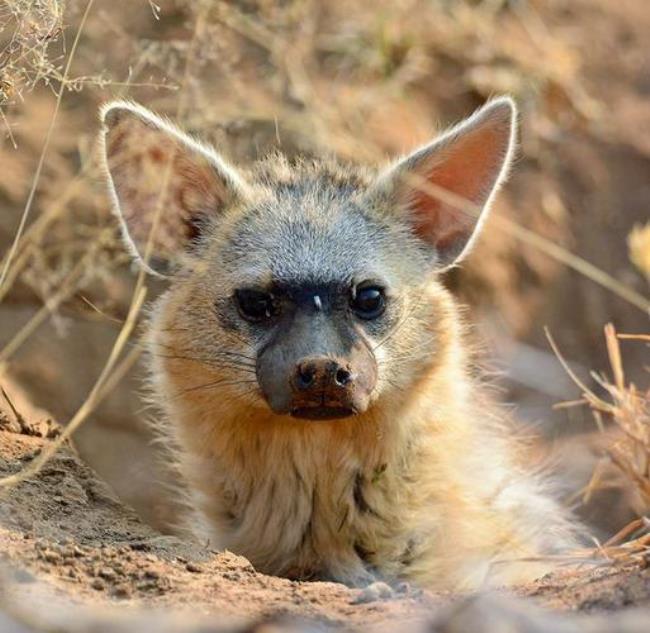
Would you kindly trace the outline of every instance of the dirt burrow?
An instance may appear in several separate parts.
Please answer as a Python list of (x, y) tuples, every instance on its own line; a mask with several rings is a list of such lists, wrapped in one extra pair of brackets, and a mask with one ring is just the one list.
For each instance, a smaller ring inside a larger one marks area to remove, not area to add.
[[(204, 547), (157, 533), (117, 500), (68, 445), (36, 477), (13, 488), (0, 500), (0, 553), (5, 569), (0, 608), (0, 630), (21, 633), (29, 631), (213, 631), (252, 630), (267, 631), (314, 630), (314, 626), (346, 629), (455, 631), (492, 630), (489, 623), (511, 622), (514, 631), (635, 631), (638, 618), (650, 623), (650, 612), (620, 616), (614, 629), (611, 620), (569, 618), (532, 611), (527, 604), (501, 599), (435, 595), (405, 585), (393, 590), (381, 584), (364, 589), (352, 589), (336, 583), (298, 582), (258, 574), (246, 559), (228, 552), (214, 552)], [(650, 605), (650, 570), (638, 568), (586, 570), (550, 576), (517, 592), (520, 596), (536, 598), (538, 603), (563, 611), (612, 611), (630, 605)], [(0, 477), (17, 472), (39, 453), (52, 434), (52, 426), (10, 428), (0, 431)], [(463, 628), (455, 628), (454, 622), (463, 623)]]

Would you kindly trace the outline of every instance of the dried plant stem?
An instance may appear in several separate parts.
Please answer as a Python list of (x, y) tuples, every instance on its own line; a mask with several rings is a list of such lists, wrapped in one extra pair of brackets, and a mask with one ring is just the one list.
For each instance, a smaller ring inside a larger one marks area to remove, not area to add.
[(563, 247), (508, 219), (496, 215), (491, 221), (522, 241), (581, 274), (595, 283), (610, 291), (647, 314), (650, 314), (650, 300), (627, 285), (622, 283), (605, 271)]
[(648, 342), (650, 343), (650, 334), (617, 334), (618, 338), (624, 340), (638, 340)]
[(77, 288), (77, 283), (83, 273), (83, 269), (88, 265), (89, 257), (85, 257), (77, 263), (63, 281), (60, 287), (56, 292), (46, 299), (42, 306), (16, 334), (11, 339), (5, 346), (0, 353), (0, 370), (5, 364), (13, 355), (40, 326), (58, 307), (59, 305), (73, 294)]
[(37, 474), (41, 469), (56, 453), (93, 411), (107, 392), (105, 388), (109, 382), (115, 365), (121, 353), (137, 323), (138, 316), (144, 302), (147, 292), (146, 287), (140, 286), (136, 290), (125, 322), (113, 346), (102, 371), (89, 395), (59, 436), (45, 446), (43, 450), (31, 463), (16, 474), (0, 479), (0, 488), (9, 488)]
[(27, 222), (32, 206), (50, 142), (62, 101), (63, 94), (66, 88), (66, 83), (75, 53), (84, 27), (93, 4), (94, 0), (88, 0), (70, 51), (56, 97), (54, 110), (41, 152), (30, 190), (25, 205), (18, 228), (0, 274), (0, 290), (3, 286), (10, 266)]
[[(600, 430), (605, 431), (601, 418), (604, 414), (613, 422), (617, 433), (611, 434), (613, 438), (605, 449), (605, 456), (596, 466), (589, 482), (583, 491), (585, 503), (595, 491), (608, 487), (624, 488), (628, 484), (638, 495), (637, 512), (643, 515), (650, 507), (650, 389), (644, 392), (638, 389), (632, 384), (626, 384), (619, 338), (629, 338), (628, 334), (618, 336), (613, 324), (607, 324), (604, 329), (605, 337), (612, 374), (612, 381), (607, 380), (604, 376), (592, 373), (592, 377), (610, 397), (606, 399), (597, 395), (574, 374), (548, 331), (546, 333), (552, 348), (565, 370), (582, 392), (582, 404), (586, 403), (590, 406), (596, 418)], [(616, 487), (603, 480), (604, 465), (613, 465), (618, 473), (624, 478)]]
[[(0, 479), (0, 488), (9, 488), (37, 474), (88, 417), (101, 401), (119, 381), (137, 359), (141, 350), (135, 349), (128, 353), (120, 365), (114, 370), (116, 363), (135, 327), (147, 293), (145, 268), (141, 267), (137, 279), (135, 288), (127, 317), (114, 344), (104, 367), (87, 398), (59, 436), (48, 445), (36, 459), (16, 474)], [(162, 213), (163, 203), (170, 180), (172, 161), (168, 159), (157, 201), (154, 218), (143, 256), (145, 264), (149, 261), (152, 253), (155, 233)], [(199, 31), (203, 26), (205, 15), (205, 9), (198, 15), (194, 34), (186, 62), (185, 80), (187, 80), (191, 66), (193, 48)], [(185, 91), (181, 90), (177, 113), (181, 115), (187, 103), (184, 95)]]
[[(61, 194), (24, 232), (15, 249), (13, 257), (13, 264), (8, 271), (4, 280), (4, 284), (0, 286), (0, 303), (11, 289), (17, 278), (26, 265), (33, 250), (38, 247), (38, 239), (44, 234), (46, 230), (59, 216), (66, 209), (66, 205), (73, 199), (85, 177), (91, 173), (91, 168), (87, 165), (79, 173), (65, 188)], [(7, 264), (9, 257), (9, 252), (4, 259), (3, 264)]]
[[(573, 269), (600, 286), (607, 289), (644, 312), (650, 316), (650, 300), (628, 286), (622, 283), (601, 269), (563, 247), (522, 226), (515, 222), (494, 214), (490, 219), (491, 223), (528, 245), (532, 246), (541, 252)], [(480, 214), (481, 209), (470, 201), (444, 188), (415, 175), (409, 175), (409, 181), (423, 192), (475, 218)]]

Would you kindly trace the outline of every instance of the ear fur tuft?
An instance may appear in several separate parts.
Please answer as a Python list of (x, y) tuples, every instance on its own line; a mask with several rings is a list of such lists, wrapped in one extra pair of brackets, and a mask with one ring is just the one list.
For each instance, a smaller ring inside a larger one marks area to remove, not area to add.
[[(197, 228), (205, 217), (218, 213), (235, 200), (246, 195), (247, 186), (236, 170), (228, 165), (214, 149), (202, 144), (180, 130), (169, 121), (154, 114), (138, 104), (127, 101), (114, 101), (103, 106), (100, 112), (102, 123), (101, 148), (114, 210), (120, 221), (125, 241), (139, 261), (150, 271), (161, 276), (163, 268), (158, 262), (171, 262), (196, 236)], [(146, 252), (150, 243), (151, 253)]]

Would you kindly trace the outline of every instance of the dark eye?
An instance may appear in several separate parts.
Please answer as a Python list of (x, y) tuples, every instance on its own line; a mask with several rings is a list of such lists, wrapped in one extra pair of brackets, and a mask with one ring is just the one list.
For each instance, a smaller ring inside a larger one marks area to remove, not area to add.
[(248, 321), (257, 322), (269, 319), (277, 314), (279, 310), (273, 296), (269, 293), (251, 289), (240, 289), (235, 291), (235, 297), (238, 309), (242, 317)]
[(369, 320), (377, 318), (384, 312), (385, 304), (384, 290), (380, 287), (373, 285), (357, 286), (353, 291), (350, 301), (351, 307), (357, 315), (361, 318)]

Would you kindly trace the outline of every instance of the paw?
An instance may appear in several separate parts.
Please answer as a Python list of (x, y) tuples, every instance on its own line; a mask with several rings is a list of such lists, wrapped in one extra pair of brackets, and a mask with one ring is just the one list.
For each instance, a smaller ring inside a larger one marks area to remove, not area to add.
[(352, 601), (352, 604), (363, 604), (392, 598), (395, 595), (393, 589), (385, 583), (380, 581), (376, 581), (359, 591), (359, 593), (356, 598)]

